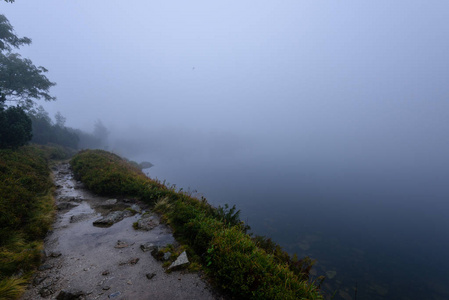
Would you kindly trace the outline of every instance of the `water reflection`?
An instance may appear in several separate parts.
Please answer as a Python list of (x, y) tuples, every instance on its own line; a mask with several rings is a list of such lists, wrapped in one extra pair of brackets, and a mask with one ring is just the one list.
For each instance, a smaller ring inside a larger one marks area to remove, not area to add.
[(156, 166), (150, 170), (150, 175), (176, 183), (178, 187), (189, 187), (200, 191), (213, 205), (234, 204), (242, 211), (241, 218), (251, 226), (254, 233), (269, 236), (284, 247), (286, 251), (302, 256), (307, 255), (318, 261), (313, 274), (328, 276), (322, 286), (329, 299), (333, 294), (335, 299), (430, 299), (449, 299), (449, 287), (446, 282), (449, 277), (449, 256), (446, 252), (449, 247), (449, 204), (445, 201), (449, 195), (449, 187), (443, 186), (439, 180), (429, 180), (426, 173), (420, 175), (397, 172), (374, 171), (370, 172), (333, 170), (314, 172), (292, 166), (272, 167), (268, 164), (251, 166), (235, 164), (231, 166), (193, 166), (185, 164), (174, 166)]

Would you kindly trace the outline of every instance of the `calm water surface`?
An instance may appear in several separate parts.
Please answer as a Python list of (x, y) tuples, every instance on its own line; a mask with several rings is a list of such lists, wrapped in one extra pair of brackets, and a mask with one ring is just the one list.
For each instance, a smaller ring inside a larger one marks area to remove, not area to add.
[(434, 166), (420, 167), (418, 172), (412, 167), (375, 167), (368, 168), (303, 165), (239, 162), (233, 162), (215, 164), (198, 162), (194, 164), (184, 163), (158, 165), (148, 170), (149, 175), (175, 184), (180, 187), (196, 190), (214, 205), (235, 204), (241, 211), (241, 218), (251, 226), (254, 233), (271, 237), (289, 252), (301, 256), (308, 255), (318, 261), (313, 271), (315, 275), (327, 275), (323, 288), (329, 295), (335, 293), (335, 299), (449, 299), (449, 187), (446, 183), (449, 173), (442, 168), (436, 172)]

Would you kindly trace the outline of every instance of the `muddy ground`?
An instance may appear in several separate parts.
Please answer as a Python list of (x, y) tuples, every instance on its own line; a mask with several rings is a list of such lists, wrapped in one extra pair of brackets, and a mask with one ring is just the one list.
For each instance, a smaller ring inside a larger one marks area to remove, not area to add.
[[(45, 239), (44, 261), (22, 299), (217, 299), (221, 298), (196, 274), (178, 271), (167, 274), (163, 268), (161, 262), (152, 257), (149, 251), (143, 251), (140, 246), (149, 243), (161, 246), (176, 243), (169, 228), (163, 224), (159, 224), (158, 216), (146, 213), (146, 217), (150, 216), (150, 230), (135, 230), (133, 226), (149, 208), (133, 199), (112, 199), (96, 196), (86, 190), (80, 182), (76, 182), (68, 164), (64, 163), (54, 167), (54, 178), (56, 186), (56, 202), (58, 213), (52, 230)], [(105, 225), (93, 226), (94, 222), (114, 212), (119, 221), (110, 226)]]

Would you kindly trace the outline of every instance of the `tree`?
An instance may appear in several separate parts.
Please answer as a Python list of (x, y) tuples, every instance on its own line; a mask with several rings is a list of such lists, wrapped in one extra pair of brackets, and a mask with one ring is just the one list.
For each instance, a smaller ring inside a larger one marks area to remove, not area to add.
[(55, 115), (56, 125), (57, 126), (62, 128), (65, 127), (66, 118), (58, 111)]
[(65, 127), (66, 118), (59, 112), (55, 115), (56, 123), (54, 124), (48, 114), (41, 105), (31, 113), (29, 111), (29, 116), (32, 121), (32, 132), (33, 136), (31, 141), (35, 143), (44, 145), (49, 144), (56, 144), (76, 149), (78, 148), (78, 144), (80, 140), (78, 134), (69, 128)]
[(0, 148), (16, 148), (20, 146), (24, 145), (31, 140), (32, 136), (32, 122), (23, 109), (19, 106), (11, 106), (6, 108), (4, 104), (5, 100), (5, 96), (0, 96)]
[(0, 91), (7, 101), (14, 101), (24, 109), (29, 110), (35, 105), (34, 100), (42, 99), (49, 101), (57, 99), (49, 94), (49, 89), (56, 84), (52, 82), (44, 75), (49, 71), (43, 67), (34, 65), (31, 60), (22, 58), (18, 53), (12, 53), (13, 48), (18, 48), (23, 45), (27, 45), (31, 44), (31, 39), (24, 37), (17, 37), (12, 26), (4, 15), (0, 15)]
[(94, 125), (94, 127), (93, 136), (98, 140), (99, 144), (97, 147), (98, 148), (108, 149), (107, 148), (107, 141), (109, 133), (109, 131), (103, 124), (101, 120), (97, 120)]

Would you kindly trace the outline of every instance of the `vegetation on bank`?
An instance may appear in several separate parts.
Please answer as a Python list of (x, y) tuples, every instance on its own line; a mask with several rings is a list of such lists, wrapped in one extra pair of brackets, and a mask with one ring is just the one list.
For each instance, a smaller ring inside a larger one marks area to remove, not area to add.
[(214, 284), (225, 292), (236, 298), (271, 299), (322, 299), (317, 281), (311, 281), (308, 275), (313, 263), (308, 257), (301, 260), (292, 258), (271, 240), (263, 237), (253, 237), (246, 233), (248, 227), (240, 221), (235, 207), (214, 208), (204, 198), (198, 199), (188, 194), (169, 187), (155, 180), (147, 178), (136, 166), (114, 154), (99, 150), (85, 150), (72, 157), (71, 164), (76, 176), (87, 185), (89, 189), (101, 195), (128, 196), (137, 197), (153, 205), (155, 210), (163, 214), (163, 218), (174, 228), (176, 238), (187, 246), (188, 253), (202, 263), (204, 269)]
[(59, 159), (68, 158), (68, 153), (64, 148), (33, 145), (22, 147), (16, 150), (8, 149), (0, 149), (0, 299), (16, 299), (24, 290), (25, 284), (41, 261), (41, 252), (43, 248), (43, 237), (50, 228), (54, 214), (53, 183), (50, 176), (49, 161), (53, 159)]

